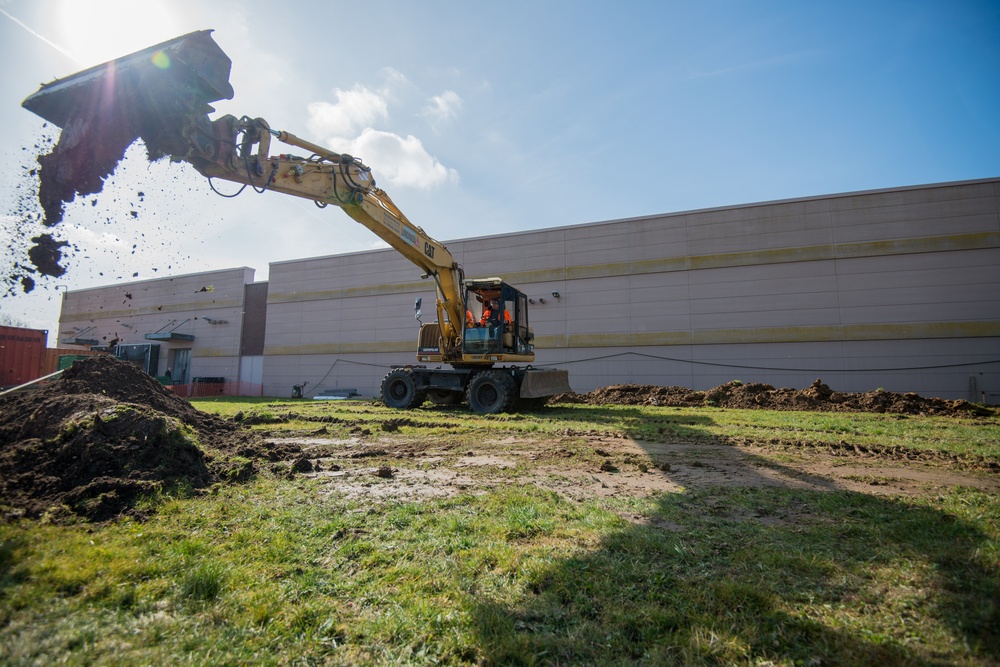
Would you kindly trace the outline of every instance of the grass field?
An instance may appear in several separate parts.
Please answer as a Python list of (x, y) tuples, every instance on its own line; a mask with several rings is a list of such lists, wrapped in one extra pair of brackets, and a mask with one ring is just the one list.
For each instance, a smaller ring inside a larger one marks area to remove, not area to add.
[[(297, 402), (241, 399), (198, 401), (199, 409), (250, 420), (271, 438), (309, 438), (322, 471), (295, 476), (279, 461), (247, 483), (218, 485), (202, 493), (179, 487), (144, 500), (138, 517), (97, 525), (18, 520), (0, 524), (0, 665), (431, 664), (542, 665), (591, 664), (997, 664), (1000, 654), (1000, 506), (997, 502), (1000, 420), (618, 406), (562, 406), (539, 413), (479, 417), (458, 409), (428, 408), (401, 414), (365, 402)], [(418, 474), (443, 480), (452, 474), (448, 494), (401, 492)], [(739, 449), (744, 476), (716, 474), (719, 452)], [(594, 494), (562, 492), (566, 478), (593, 483)], [(389, 477), (370, 474), (378, 466), (394, 471)]]

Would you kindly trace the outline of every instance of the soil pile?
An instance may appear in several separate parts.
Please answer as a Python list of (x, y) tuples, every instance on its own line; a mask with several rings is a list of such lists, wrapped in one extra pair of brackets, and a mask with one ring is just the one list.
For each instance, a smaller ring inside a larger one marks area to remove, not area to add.
[(961, 400), (949, 400), (922, 397), (915, 393), (900, 393), (881, 391), (862, 393), (843, 393), (834, 391), (818, 378), (811, 386), (801, 390), (774, 387), (763, 383), (744, 383), (733, 381), (706, 391), (697, 391), (682, 387), (629, 384), (614, 385), (597, 389), (585, 394), (563, 394), (552, 398), (549, 402), (580, 403), (598, 405), (614, 404), (627, 405), (655, 405), (681, 407), (717, 407), (739, 409), (754, 409), (824, 411), (967, 416), (993, 416), (995, 411)]
[[(149, 493), (178, 482), (200, 488), (220, 480), (244, 480), (256, 470), (252, 459), (267, 458), (266, 445), (257, 435), (223, 418), (200, 412), (133, 365), (105, 354), (78, 361), (57, 381), (41, 389), (0, 400), (0, 504), (20, 515), (39, 516), (46, 512), (70, 512), (91, 520), (105, 520), (126, 510), (138, 495)], [(233, 462), (232, 455), (243, 457)]]

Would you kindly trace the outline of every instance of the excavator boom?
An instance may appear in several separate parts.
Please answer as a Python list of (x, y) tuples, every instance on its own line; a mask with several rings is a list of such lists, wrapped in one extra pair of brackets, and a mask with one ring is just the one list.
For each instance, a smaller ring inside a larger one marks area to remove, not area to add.
[[(65, 204), (80, 196), (98, 192), (132, 143), (141, 138), (151, 161), (163, 157), (191, 164), (205, 176), (312, 200), (320, 207), (334, 204), (389, 244), (436, 282), (438, 321), (422, 325), (418, 343), (418, 359), (429, 363), (446, 362), (453, 370), (394, 369), (383, 382), (383, 400), (395, 407), (414, 407), (428, 395), (463, 394), (476, 412), (507, 411), (520, 397), (528, 400), (570, 390), (566, 372), (512, 366), (492, 371), (495, 363), (534, 361), (525, 295), (496, 278), (493, 282), (466, 281), (463, 271), (447, 248), (405, 217), (386, 192), (377, 187), (370, 168), (360, 160), (271, 128), (265, 119), (227, 115), (211, 120), (212, 102), (234, 97), (229, 80), (231, 61), (206, 31), (190, 33), (42, 86), (21, 105), (63, 129), (52, 152), (40, 157), (39, 197), (48, 227), (60, 222)], [(504, 327), (476, 328), (467, 306), (469, 293), (478, 301), (500, 299), (514, 306), (514, 322)], [(272, 140), (309, 153), (304, 157), (290, 153), (269, 154)]]

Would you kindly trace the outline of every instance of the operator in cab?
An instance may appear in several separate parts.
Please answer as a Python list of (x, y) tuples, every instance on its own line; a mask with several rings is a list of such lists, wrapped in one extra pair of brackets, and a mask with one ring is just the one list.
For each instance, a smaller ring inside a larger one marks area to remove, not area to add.
[[(499, 324), (501, 315), (499, 303), (497, 299), (491, 299), (489, 303), (489, 308), (485, 309), (480, 322), (480, 326), (487, 326), (489, 323), (495, 326)], [(504, 308), (503, 313), (503, 322), (508, 325), (513, 321), (508, 311)]]

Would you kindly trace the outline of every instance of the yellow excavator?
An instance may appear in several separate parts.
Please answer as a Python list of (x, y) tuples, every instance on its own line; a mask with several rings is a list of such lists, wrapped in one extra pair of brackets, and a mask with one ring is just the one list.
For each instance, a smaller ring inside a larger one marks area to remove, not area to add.
[[(163, 157), (188, 163), (208, 178), (233, 181), (263, 192), (268, 190), (313, 200), (319, 208), (334, 204), (420, 268), (423, 277), (433, 279), (437, 292), (436, 321), (420, 324), (416, 363), (392, 368), (381, 381), (381, 398), (390, 408), (411, 409), (429, 400), (442, 405), (465, 401), (475, 413), (513, 412), (519, 404), (536, 404), (557, 393), (569, 392), (568, 371), (532, 367), (535, 356), (526, 295), (500, 278), (468, 279), (448, 249), (406, 218), (384, 190), (377, 187), (370, 168), (356, 157), (338, 153), (271, 127), (264, 119), (224, 115), (212, 121), (210, 103), (234, 97), (229, 80), (231, 61), (206, 30), (191, 33), (46, 84), (24, 101), (22, 106), (63, 129), (52, 153), (41, 157), (39, 197), (49, 226), (61, 220), (63, 205), (79, 194), (96, 193), (133, 141), (142, 138), (151, 161)], [(309, 155), (270, 154), (272, 139)], [(421, 315), (419, 298), (415, 306), (418, 322)]]

